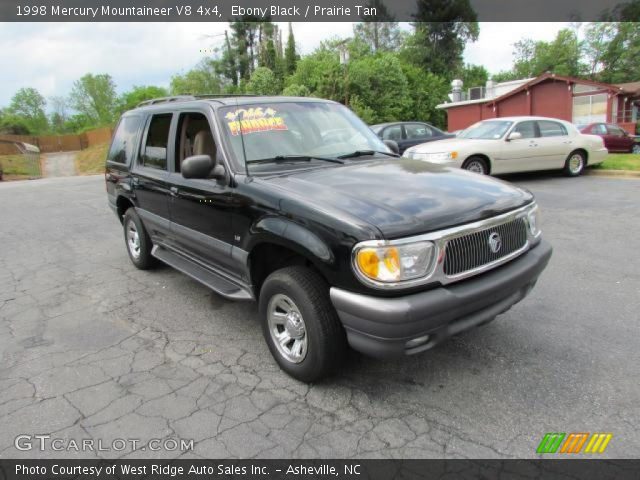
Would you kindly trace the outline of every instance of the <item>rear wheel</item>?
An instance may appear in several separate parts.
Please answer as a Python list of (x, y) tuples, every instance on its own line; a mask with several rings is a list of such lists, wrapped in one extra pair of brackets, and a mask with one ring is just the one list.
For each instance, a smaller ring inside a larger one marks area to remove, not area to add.
[(584, 171), (586, 164), (586, 158), (583, 152), (577, 151), (573, 151), (567, 158), (565, 164), (564, 171), (565, 175), (573, 177), (578, 176)]
[(125, 213), (123, 220), (124, 235), (128, 253), (132, 262), (138, 269), (145, 270), (153, 266), (155, 258), (151, 256), (152, 243), (148, 234), (134, 208), (130, 207)]
[(346, 335), (329, 297), (329, 287), (321, 276), (311, 269), (300, 266), (292, 266), (275, 271), (265, 281), (261, 289), (259, 302), (264, 337), (273, 356), (281, 369), (296, 379), (306, 382), (311, 382), (332, 373), (343, 361), (347, 350)]
[(489, 172), (488, 164), (483, 158), (479, 157), (471, 157), (465, 161), (462, 168), (469, 171), (483, 175), (487, 175)]

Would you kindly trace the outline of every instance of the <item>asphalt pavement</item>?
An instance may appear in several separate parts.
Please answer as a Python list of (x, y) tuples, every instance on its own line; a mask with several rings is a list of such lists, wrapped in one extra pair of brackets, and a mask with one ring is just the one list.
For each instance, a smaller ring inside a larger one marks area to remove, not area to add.
[[(442, 458), (535, 458), (537, 446), (546, 432), (611, 432), (613, 436), (602, 458), (634, 458), (640, 450), (640, 347), (640, 180), (588, 176), (570, 179), (552, 173), (507, 178), (535, 193), (541, 206), (544, 237), (554, 245), (554, 256), (531, 295), (492, 323), (459, 336), (427, 353), (394, 361), (375, 360), (353, 353), (338, 376), (311, 386), (293, 380), (278, 370), (263, 340), (255, 305), (229, 302), (167, 266), (145, 272), (136, 270), (128, 260), (119, 222), (107, 206), (103, 177), (74, 177), (0, 183), (0, 457), (220, 457), (339, 458), (349, 457)], [(85, 448), (79, 452), (68, 445), (85, 441), (102, 442), (107, 451)], [(49, 434), (61, 451), (31, 440), (35, 434)], [(135, 448), (116, 449), (116, 439), (137, 441)], [(187, 449), (175, 448), (166, 439), (186, 440)], [(159, 438), (163, 447), (153, 451), (148, 441)]]

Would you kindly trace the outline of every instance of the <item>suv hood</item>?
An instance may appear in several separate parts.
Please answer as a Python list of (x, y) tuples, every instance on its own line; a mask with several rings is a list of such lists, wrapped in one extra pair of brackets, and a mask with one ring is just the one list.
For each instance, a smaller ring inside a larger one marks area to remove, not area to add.
[[(471, 222), (497, 215), (530, 203), (534, 198), (529, 192), (502, 181), (465, 171), (405, 158), (369, 161), (363, 160), (352, 161), (342, 166), (321, 168), (270, 178), (267, 182), (277, 185), (312, 205), (337, 209), (356, 217), (378, 228), (385, 238), (389, 239), (424, 233)], [(282, 207), (286, 210), (286, 201)]]

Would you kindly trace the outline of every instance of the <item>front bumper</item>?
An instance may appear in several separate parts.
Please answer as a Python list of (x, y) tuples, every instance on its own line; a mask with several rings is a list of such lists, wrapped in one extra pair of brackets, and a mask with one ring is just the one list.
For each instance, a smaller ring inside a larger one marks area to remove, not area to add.
[(507, 264), (473, 278), (445, 286), (401, 297), (386, 298), (358, 294), (332, 287), (330, 291), (331, 300), (345, 328), (350, 346), (356, 350), (373, 357), (393, 357), (423, 352), (453, 335), (491, 320), (524, 298), (531, 290), (550, 259), (552, 252), (551, 246), (543, 240), (539, 245)]

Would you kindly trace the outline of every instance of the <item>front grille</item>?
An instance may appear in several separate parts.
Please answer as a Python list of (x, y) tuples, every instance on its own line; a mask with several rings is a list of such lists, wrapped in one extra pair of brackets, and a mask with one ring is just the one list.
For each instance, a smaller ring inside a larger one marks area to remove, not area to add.
[[(506, 257), (523, 248), (527, 241), (527, 226), (524, 218), (517, 218), (506, 223), (481, 230), (459, 237), (448, 240), (445, 251), (444, 272), (446, 276), (454, 276), (486, 265)], [(496, 233), (500, 239), (500, 249), (494, 253), (490, 246), (490, 237)]]

